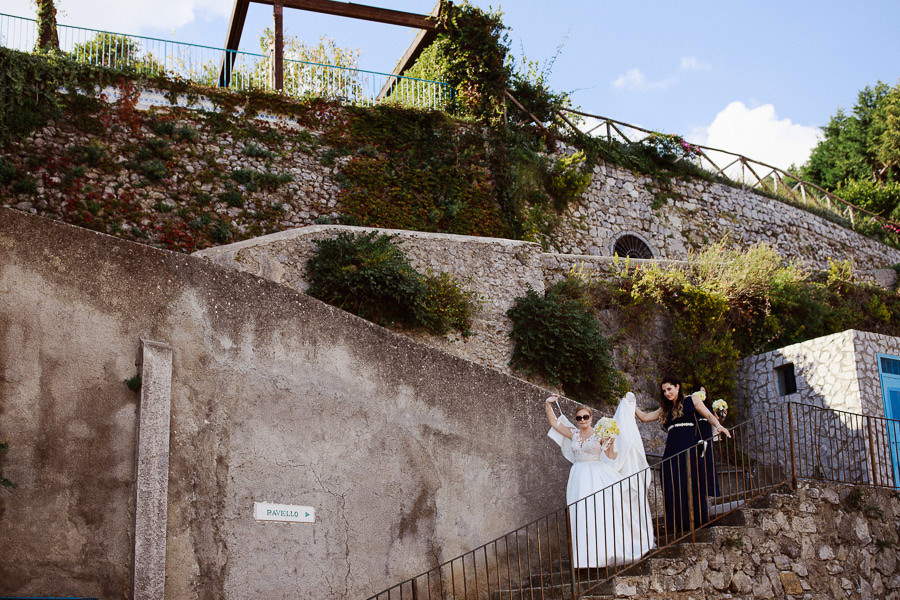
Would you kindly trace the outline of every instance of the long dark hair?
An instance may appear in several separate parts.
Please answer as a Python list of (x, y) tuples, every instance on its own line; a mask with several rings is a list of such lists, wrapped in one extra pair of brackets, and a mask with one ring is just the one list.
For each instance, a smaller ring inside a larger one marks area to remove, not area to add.
[[(660, 390), (660, 410), (659, 419), (661, 426), (665, 426), (671, 413), (673, 419), (680, 417), (683, 413), (684, 399), (685, 399), (681, 382), (677, 377), (670, 375), (666, 375), (659, 384)], [(678, 396), (674, 403), (668, 400), (662, 390), (662, 386), (667, 383), (674, 386), (678, 386)]]

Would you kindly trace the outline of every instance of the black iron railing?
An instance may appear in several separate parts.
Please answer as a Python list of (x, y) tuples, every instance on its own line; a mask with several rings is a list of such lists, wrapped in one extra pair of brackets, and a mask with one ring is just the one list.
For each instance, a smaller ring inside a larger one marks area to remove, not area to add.
[(731, 439), (722, 435), (671, 456), (610, 486), (375, 595), (369, 600), (574, 599), (596, 592), (614, 576), (643, 562), (666, 548), (684, 540), (694, 540), (698, 530), (739, 509), (745, 503), (780, 488), (795, 487), (800, 478), (852, 484), (896, 487), (900, 441), (900, 421), (862, 415), (791, 402), (764, 412), (730, 429)]

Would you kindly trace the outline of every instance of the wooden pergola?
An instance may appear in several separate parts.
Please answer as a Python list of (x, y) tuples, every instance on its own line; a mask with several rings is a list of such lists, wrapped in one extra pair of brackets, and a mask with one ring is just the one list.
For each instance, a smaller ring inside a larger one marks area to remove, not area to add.
[[(274, 70), (275, 88), (279, 90), (283, 89), (283, 8), (290, 8), (419, 29), (419, 33), (391, 73), (398, 76), (413, 64), (424, 49), (436, 39), (436, 18), (440, 12), (442, 4), (440, 0), (430, 14), (424, 15), (333, 0), (235, 0), (225, 44), (226, 51), (223, 57), (219, 77), (219, 87), (227, 87), (230, 83), (232, 71), (250, 2), (273, 6), (274, 28)], [(390, 78), (381, 91), (378, 97), (383, 97), (389, 94), (397, 78)]]

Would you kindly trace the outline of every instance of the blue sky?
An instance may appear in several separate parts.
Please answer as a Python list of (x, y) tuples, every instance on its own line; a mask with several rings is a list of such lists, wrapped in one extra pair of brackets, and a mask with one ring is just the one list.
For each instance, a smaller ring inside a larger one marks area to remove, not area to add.
[[(579, 0), (519, 0), (502, 4), (477, 0), (472, 3), (484, 8), (499, 6), (510, 34), (512, 55), (547, 64), (556, 54), (549, 80), (552, 89), (571, 92), (574, 104), (587, 112), (670, 133), (678, 133), (693, 141), (737, 152), (784, 167), (805, 160), (820, 128), (839, 107), (852, 108), (859, 90), (880, 80), (895, 85), (900, 77), (900, 3), (896, 0), (864, 0), (855, 3), (831, 0), (744, 1), (698, 0), (691, 2)], [(221, 47), (232, 5), (231, 0), (57, 0), (61, 23)], [(341, 46), (360, 49), (360, 68), (389, 72), (412, 40), (414, 30), (285, 9), (285, 33), (315, 43), (322, 34), (333, 38)], [(258, 52), (258, 34), (272, 22), (271, 7), (251, 5), (241, 48)], [(355, 0), (359, 3), (421, 13), (429, 12), (435, 4), (430, 0)], [(32, 17), (34, 10), (29, 0), (4, 0), (2, 12)]]

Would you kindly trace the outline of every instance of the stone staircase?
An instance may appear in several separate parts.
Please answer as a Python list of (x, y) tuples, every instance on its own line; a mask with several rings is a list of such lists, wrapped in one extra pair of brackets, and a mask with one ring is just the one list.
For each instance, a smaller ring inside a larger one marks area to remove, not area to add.
[[(521, 588), (494, 591), (492, 600), (607, 600), (621, 598), (680, 600), (700, 600), (726, 598), (756, 597), (761, 598), (785, 598), (787, 591), (803, 595), (804, 589), (796, 575), (778, 575), (782, 584), (777, 592), (771, 582), (755, 582), (741, 570), (710, 568), (717, 562), (725, 563), (744, 551), (745, 540), (752, 538), (751, 531), (758, 534), (780, 519), (776, 516), (782, 506), (796, 504), (796, 497), (783, 487), (746, 505), (732, 498), (718, 499), (725, 504), (739, 507), (715, 522), (697, 531), (693, 537), (660, 550), (642, 562), (610, 578), (604, 569), (572, 571), (569, 561), (563, 561), (556, 572), (532, 575)], [(577, 582), (578, 593), (573, 597), (573, 581)], [(659, 532), (663, 538), (666, 532)]]

